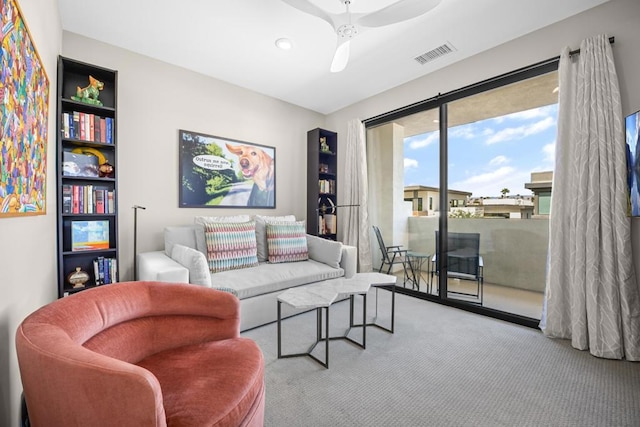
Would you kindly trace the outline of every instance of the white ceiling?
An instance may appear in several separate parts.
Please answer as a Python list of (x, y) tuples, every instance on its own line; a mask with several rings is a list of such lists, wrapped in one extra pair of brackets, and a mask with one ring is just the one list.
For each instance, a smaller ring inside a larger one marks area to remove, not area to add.
[[(370, 29), (358, 35), (351, 43), (351, 56), (345, 71), (330, 74), (329, 69), (336, 44), (336, 36), (329, 24), (316, 17), (303, 13), (279, 0), (125, 0), (58, 0), (63, 29), (111, 44), (210, 76), (320, 113), (327, 114), (543, 27), (608, 1), (602, 0), (444, 0), (434, 9), (424, 15), (390, 26)], [(398, 0), (352, 0), (351, 12), (366, 13), (388, 6)], [(457, 50), (421, 66), (414, 58), (448, 42)], [(329, 12), (340, 13), (345, 10), (340, 0), (310, 0)], [(283, 36), (293, 41), (293, 49), (284, 52), (275, 47), (275, 40)]]

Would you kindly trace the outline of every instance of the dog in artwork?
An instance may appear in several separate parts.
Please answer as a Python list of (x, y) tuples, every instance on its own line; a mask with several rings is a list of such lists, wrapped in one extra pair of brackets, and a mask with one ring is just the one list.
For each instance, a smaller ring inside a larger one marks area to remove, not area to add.
[(244, 179), (252, 179), (254, 183), (248, 201), (247, 206), (261, 206), (270, 207), (275, 206), (274, 199), (274, 160), (263, 150), (257, 146), (249, 145), (231, 145), (227, 143), (226, 146), (229, 151), (238, 157), (238, 163)]

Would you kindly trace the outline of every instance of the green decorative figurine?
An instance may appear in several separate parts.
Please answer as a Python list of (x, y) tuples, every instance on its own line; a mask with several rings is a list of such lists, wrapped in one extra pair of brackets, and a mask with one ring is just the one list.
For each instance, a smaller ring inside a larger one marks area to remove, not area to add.
[(104, 88), (104, 83), (98, 80), (91, 76), (89, 76), (89, 84), (86, 88), (77, 87), (76, 95), (71, 97), (71, 99), (77, 101), (101, 106), (104, 104), (98, 99), (99, 95), (99, 91)]

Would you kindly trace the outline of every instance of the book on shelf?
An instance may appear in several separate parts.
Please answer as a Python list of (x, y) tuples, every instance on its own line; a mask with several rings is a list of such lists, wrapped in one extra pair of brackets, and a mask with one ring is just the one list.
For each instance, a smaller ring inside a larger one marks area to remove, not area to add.
[(76, 111), (75, 110), (72, 114), (73, 118), (71, 123), (72, 123), (73, 132), (71, 132), (70, 137), (72, 138), (79, 139), (80, 123), (80, 113)]
[(104, 190), (99, 189), (95, 189), (95, 213), (102, 214), (100, 213), (105, 213), (104, 198)]
[(115, 190), (107, 192), (107, 203), (106, 205), (107, 209), (108, 209), (106, 213), (115, 213)]
[(323, 180), (319, 180), (319, 192), (325, 194), (335, 194), (335, 180), (331, 179), (321, 179)]
[(333, 214), (326, 214), (322, 217), (324, 218), (325, 228), (325, 233), (323, 234), (336, 234), (337, 230), (336, 223), (336, 216)]
[(83, 112), (74, 111), (63, 113), (63, 137), (77, 139), (94, 142), (113, 144), (113, 137), (110, 133), (113, 128), (113, 119)]
[(63, 113), (63, 135), (66, 139), (70, 137), (70, 124), (71, 122), (69, 113)]
[(95, 284), (97, 286), (108, 284), (115, 283), (117, 279), (117, 260), (114, 258), (109, 258), (101, 256), (94, 259), (93, 261)]
[[(90, 185), (63, 185), (63, 213), (70, 213), (79, 214), (83, 213), (90, 214), (96, 214), (115, 213), (113, 202), (113, 190), (109, 190), (107, 187)], [(68, 200), (69, 210), (67, 212), (64, 204)], [(65, 191), (69, 192), (69, 196), (65, 198)]]
[(94, 269), (95, 285), (98, 286), (103, 284), (104, 274), (103, 267), (103, 261), (104, 257), (99, 257), (95, 259), (94, 259), (93, 263), (94, 265)]
[(79, 131), (77, 135), (79, 139), (86, 140), (86, 129), (84, 125), (85, 119), (85, 113), (80, 111), (79, 116)]
[(336, 215), (332, 214), (326, 214), (318, 216), (318, 234), (320, 235), (337, 234), (337, 226)]
[(111, 144), (113, 144), (113, 119), (107, 116), (106, 121), (106, 143)]
[(62, 213), (72, 213), (73, 207), (72, 203), (73, 197), (73, 186), (68, 184), (62, 185)]

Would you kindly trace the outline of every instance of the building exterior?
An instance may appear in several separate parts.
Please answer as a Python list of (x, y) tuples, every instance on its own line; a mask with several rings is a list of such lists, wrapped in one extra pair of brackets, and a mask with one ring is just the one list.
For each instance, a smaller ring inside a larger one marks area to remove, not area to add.
[(539, 217), (548, 218), (550, 212), (551, 196), (553, 176), (553, 171), (545, 171), (541, 172), (531, 172), (531, 182), (525, 184), (525, 188), (534, 192), (534, 218)]
[[(412, 208), (413, 216), (428, 216), (437, 215), (440, 210), (439, 201), (439, 189), (436, 187), (417, 185), (404, 187), (404, 200), (412, 202)], [(463, 191), (453, 190), (448, 190), (448, 200), (449, 208), (462, 207), (466, 206), (468, 199), (472, 193)]]
[[(448, 190), (448, 213), (450, 217), (471, 218), (482, 218), (531, 219), (534, 215), (534, 196), (515, 196), (495, 198), (481, 197), (471, 198), (472, 193), (458, 190)], [(435, 216), (439, 214), (439, 189), (435, 187), (424, 186), (419, 185), (404, 187), (404, 200), (412, 203), (413, 216)]]

